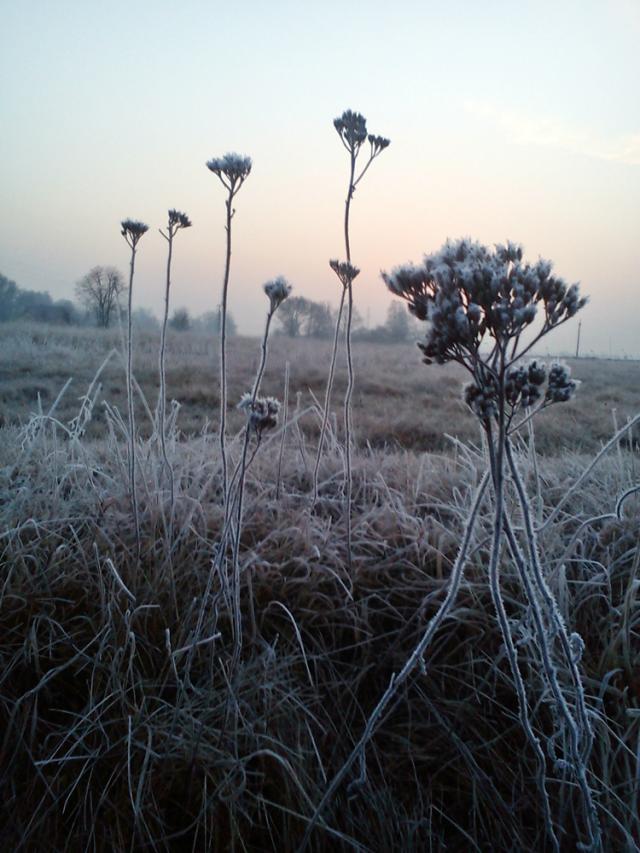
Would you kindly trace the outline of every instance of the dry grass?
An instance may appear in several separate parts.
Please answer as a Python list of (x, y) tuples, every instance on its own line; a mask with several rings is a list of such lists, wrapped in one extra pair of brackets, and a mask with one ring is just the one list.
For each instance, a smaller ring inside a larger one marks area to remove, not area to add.
[[(307, 415), (307, 437), (292, 425), (287, 433), (280, 500), (275, 499), (279, 434), (270, 435), (250, 471), (242, 542), (244, 650), (239, 672), (230, 673), (231, 623), (220, 599), (207, 609), (220, 636), (198, 647), (188, 679), (186, 653), (222, 519), (215, 427), (201, 435), (202, 416), (215, 412), (215, 345), (193, 335), (170, 340), (168, 390), (183, 402), (179, 425), (194, 437), (168, 445), (176, 481), (176, 543), (167, 543), (163, 518), (168, 498), (162, 463), (148, 442), (138, 443), (142, 561), (137, 568), (122, 438), (105, 432), (103, 414), (82, 441), (66, 440), (62, 429), (45, 420), (27, 434), (8, 424), (0, 430), (0, 734), (0, 795), (5, 806), (0, 831), (4, 850), (180, 850), (295, 851), (327, 784), (360, 736), (366, 718), (440, 603), (482, 463), (473, 450), (442, 438), (440, 430), (474, 436), (457, 403), (460, 377), (453, 369), (421, 368), (413, 348), (356, 347), (360, 399), (353, 414), (361, 447), (354, 459), (353, 572), (348, 574), (341, 506), (342, 466), (340, 437), (331, 434), (316, 513), (310, 512), (312, 445), (318, 415)], [(366, 785), (350, 795), (342, 788), (312, 836), (312, 850), (544, 851), (547, 842), (535, 778), (536, 763), (518, 724), (517, 705), (486, 582), (491, 513), (487, 504), (477, 530), (472, 560), (458, 601), (429, 652), (428, 669), (401, 692), (370, 747)], [(597, 741), (590, 767), (607, 851), (636, 851), (640, 838), (640, 608), (638, 597), (640, 497), (628, 499), (622, 519), (580, 524), (613, 508), (617, 495), (638, 480), (638, 450), (624, 445), (601, 463), (541, 538), (544, 567), (568, 624), (586, 640), (582, 665)], [(525, 451), (521, 459), (541, 519), (589, 463), (583, 451), (610, 435), (611, 408), (598, 415), (593, 400), (606, 391), (621, 420), (633, 410), (637, 364), (584, 363), (581, 400), (550, 413), (539, 437), (553, 457), (540, 459), (539, 481)], [(12, 353), (11, 378), (15, 399), (5, 419), (25, 418), (34, 384), (40, 381), (50, 404), (69, 375), (79, 396), (114, 339), (83, 333), (32, 330), (4, 338), (3, 351)], [(505, 561), (504, 588), (524, 675), (530, 688), (532, 725), (545, 742), (554, 738), (548, 697), (539, 694), (539, 659), (517, 581)], [(291, 392), (302, 391), (302, 408), (323, 386), (323, 345), (275, 340), (264, 390), (280, 395), (284, 360), (291, 362)], [(564, 850), (574, 851), (580, 834), (578, 802), (556, 768), (548, 787)], [(255, 342), (232, 341), (231, 400), (246, 388), (256, 361)], [(155, 389), (155, 340), (141, 339), (136, 372), (143, 389)], [(124, 401), (121, 366), (105, 374), (105, 397)], [(68, 390), (56, 412), (67, 423), (79, 407)], [(417, 454), (423, 447), (446, 448), (446, 453)]]

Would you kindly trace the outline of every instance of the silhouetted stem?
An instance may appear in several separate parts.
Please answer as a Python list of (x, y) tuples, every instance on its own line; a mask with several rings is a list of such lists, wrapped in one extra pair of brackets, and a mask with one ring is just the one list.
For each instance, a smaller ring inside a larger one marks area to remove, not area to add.
[(315, 507), (318, 496), (318, 477), (320, 464), (328, 422), (332, 389), (335, 375), (335, 369), (340, 330), (346, 294), (346, 288), (343, 287), (336, 320), (333, 343), (331, 360), (325, 394), (322, 423), (313, 474), (313, 495), (312, 508)]
[(136, 250), (135, 245), (131, 245), (131, 251), (129, 284), (128, 297), (128, 315), (127, 364), (127, 398), (129, 429), (129, 471), (131, 500), (136, 540), (136, 561), (139, 562), (141, 551), (136, 484), (135, 430), (135, 421), (133, 399), (132, 364), (132, 295)]
[[(351, 409), (351, 401), (354, 384), (354, 376), (351, 345), (351, 333), (353, 310), (352, 280), (349, 280), (348, 285), (347, 314), (345, 339), (346, 345), (348, 383), (344, 403), (344, 411), (346, 470), (345, 515), (347, 555), (348, 569), (352, 568), (352, 541), (351, 518), (352, 484), (351, 437), (352, 432)], [(350, 208), (354, 190), (354, 182), (356, 155), (352, 150), (350, 169), (349, 188), (345, 206), (344, 233), (347, 264), (351, 262), (349, 227)]]
[[(239, 556), (239, 551), (242, 526), (244, 489), (247, 466), (247, 457), (251, 434), (251, 412), (259, 392), (268, 354), (268, 337), (274, 310), (270, 309), (267, 316), (261, 347), (261, 361), (254, 382), (244, 439), (237, 492), (237, 505), (236, 528), (233, 544), (232, 569), (234, 604), (234, 651), (232, 663), (232, 672), (239, 661), (242, 648), (242, 625), (240, 601), (240, 590), (241, 586)], [(233, 502), (229, 494), (228, 509), (230, 518), (233, 511)]]
[(167, 238), (168, 250), (163, 321), (161, 332), (159, 359), (160, 389), (158, 403), (158, 424), (163, 462), (168, 477), (170, 489), (169, 543), (169, 547), (172, 539), (173, 514), (175, 497), (174, 492), (174, 479), (172, 467), (169, 461), (166, 448), (166, 386), (165, 363), (166, 338), (168, 321), (172, 255), (174, 232), (170, 224)]
[(284, 385), (283, 408), (283, 422), (281, 438), (278, 461), (276, 488), (275, 497), (278, 502), (280, 494), (282, 466), (284, 451), (288, 417), (289, 387), (290, 363), (286, 360), (285, 367)]
[(226, 452), (226, 418), (227, 396), (226, 361), (226, 328), (228, 289), (230, 271), (231, 251), (231, 223), (233, 215), (232, 205), (233, 197), (233, 190), (229, 188), (229, 194), (225, 203), (226, 209), (226, 255), (220, 314), (220, 414), (219, 439), (222, 467), (223, 491), (223, 505), (227, 500), (227, 492), (228, 462)]

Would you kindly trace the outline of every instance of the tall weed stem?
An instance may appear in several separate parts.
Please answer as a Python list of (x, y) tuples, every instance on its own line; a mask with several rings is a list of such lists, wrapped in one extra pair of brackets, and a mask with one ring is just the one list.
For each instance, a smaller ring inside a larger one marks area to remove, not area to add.
[(136, 545), (136, 563), (139, 563), (141, 554), (141, 544), (136, 484), (136, 459), (135, 446), (136, 436), (135, 417), (133, 399), (133, 368), (132, 299), (136, 252), (138, 243), (143, 234), (148, 230), (148, 226), (138, 221), (132, 220), (124, 220), (121, 224), (121, 233), (124, 237), (131, 250), (128, 295), (127, 342), (127, 393), (129, 457), (128, 461), (129, 475), (129, 484)]
[(252, 166), (251, 158), (230, 153), (221, 158), (214, 158), (206, 163), (208, 169), (217, 176), (227, 191), (227, 197), (225, 201), (226, 217), (225, 227), (226, 233), (226, 245), (225, 262), (220, 309), (219, 341), (220, 345), (220, 409), (219, 442), (222, 470), (222, 501), (226, 505), (228, 484), (228, 460), (226, 446), (227, 373), (226, 366), (227, 309), (231, 259), (232, 236), (231, 231), (232, 220), (235, 213), (233, 203), (235, 196), (250, 173)]

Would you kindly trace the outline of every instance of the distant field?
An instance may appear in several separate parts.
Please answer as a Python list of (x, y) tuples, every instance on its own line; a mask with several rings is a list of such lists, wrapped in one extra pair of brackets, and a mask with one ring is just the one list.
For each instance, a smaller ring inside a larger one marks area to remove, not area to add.
[[(466, 378), (458, 366), (424, 366), (415, 345), (355, 344), (354, 351), (356, 374), (354, 421), (359, 445), (438, 451), (448, 448), (447, 433), (471, 440), (477, 436), (476, 426), (460, 400), (460, 389)], [(51, 406), (68, 379), (73, 380), (56, 408), (56, 416), (66, 422), (76, 415), (80, 400), (109, 351), (123, 348), (119, 332), (19, 324), (0, 325), (0, 424), (23, 423), (37, 407), (38, 394), (45, 411)], [(566, 448), (591, 452), (613, 433), (614, 419), (620, 425), (640, 409), (640, 361), (569, 360), (575, 377), (585, 383), (572, 402), (543, 413), (537, 420), (537, 448), (548, 455)], [(179, 426), (185, 435), (197, 434), (217, 418), (218, 394), (218, 352), (216, 339), (190, 332), (172, 334), (168, 341), (167, 372), (169, 397), (180, 402)], [(263, 391), (282, 399), (285, 362), (290, 364), (290, 399), (293, 407), (298, 393), (302, 410), (323, 397), (330, 354), (330, 342), (276, 337), (272, 340)], [(231, 339), (229, 357), (229, 394), (230, 408), (250, 386), (257, 365), (258, 340), (242, 337)], [(98, 437), (104, 430), (103, 399), (125, 411), (126, 399), (123, 365), (119, 354), (112, 357), (99, 378), (103, 386), (88, 435)], [(157, 369), (158, 334), (137, 334), (134, 372), (151, 409), (155, 406), (158, 386)], [(346, 379), (342, 362), (337, 372), (333, 404), (339, 428), (342, 421), (341, 405)], [(318, 432), (318, 418), (308, 414), (301, 421), (305, 433), (313, 438)], [(138, 421), (142, 432), (147, 431), (148, 421), (140, 404)], [(241, 426), (242, 418), (231, 411), (231, 425)]]

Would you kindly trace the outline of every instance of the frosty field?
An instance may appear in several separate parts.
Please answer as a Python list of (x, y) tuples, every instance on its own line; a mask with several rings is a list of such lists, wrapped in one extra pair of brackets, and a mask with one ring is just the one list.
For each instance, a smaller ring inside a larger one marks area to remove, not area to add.
[[(220, 501), (215, 341), (187, 334), (171, 336), (167, 359), (168, 397), (181, 403), (168, 445), (175, 486), (175, 512), (167, 515), (168, 485), (150, 422), (157, 398), (157, 338), (138, 336), (134, 371), (149, 411), (138, 394), (137, 469), (141, 552), (137, 559), (126, 464), (126, 430), (114, 407), (126, 411), (122, 356), (114, 354), (101, 375), (102, 388), (86, 422), (73, 420), (99, 366), (119, 340), (116, 334), (29, 326), (3, 327), (1, 331), (0, 639), (0, 776), (5, 850), (298, 850), (329, 782), (344, 764), (393, 674), (399, 672), (443, 599), (469, 511), (485, 465), (476, 426), (460, 401), (462, 373), (451, 367), (422, 366), (415, 347), (355, 346), (356, 376), (350, 571), (343, 518), (343, 437), (331, 418), (328, 448), (321, 465), (318, 503), (311, 508), (311, 473), (318, 427), (328, 344), (274, 337), (263, 388), (282, 399), (285, 362), (290, 364), (289, 410), (280, 464), (283, 421), (265, 439), (248, 472), (241, 542), (243, 651), (235, 670), (231, 668), (232, 619), (223, 598), (214, 597), (195, 647), (193, 633), (224, 517)], [(547, 850), (548, 842), (534, 754), (519, 725), (517, 701), (487, 582), (491, 516), (489, 503), (481, 505), (460, 593), (428, 652), (427, 660), (397, 692), (368, 746), (366, 782), (351, 787), (357, 767), (316, 818), (308, 850)], [(640, 714), (639, 496), (632, 492), (640, 467), (638, 424), (586, 471), (601, 447), (640, 407), (638, 363), (581, 361), (572, 364), (582, 385), (573, 401), (538, 418), (535, 456), (526, 434), (516, 447), (519, 467), (532, 497), (545, 576), (567, 623), (584, 641), (580, 667), (596, 738), (589, 769), (606, 851), (636, 850), (639, 838)], [(540, 653), (513, 566), (505, 557), (501, 582), (521, 669), (531, 695), (530, 720), (536, 734), (562, 751), (562, 738), (540, 670)], [(569, 771), (549, 762), (547, 788), (562, 850), (574, 850), (583, 832), (579, 792), (564, 779)], [(243, 421), (233, 405), (250, 383), (258, 362), (258, 341), (231, 339), (229, 385), (231, 458), (239, 458)], [(575, 700), (568, 672), (559, 669), (570, 703)], [(518, 519), (516, 495), (510, 490), (504, 497)]]

